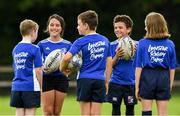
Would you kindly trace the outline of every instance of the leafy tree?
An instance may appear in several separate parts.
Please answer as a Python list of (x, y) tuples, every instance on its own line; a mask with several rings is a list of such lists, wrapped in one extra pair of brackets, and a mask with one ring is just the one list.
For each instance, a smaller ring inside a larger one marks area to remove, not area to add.
[[(59, 14), (63, 16), (66, 22), (66, 28), (64, 38), (69, 40), (73, 42), (79, 36), (76, 29), (77, 25), (77, 15), (82, 12), (90, 9), (94, 10), (98, 13), (99, 17), (99, 25), (97, 31), (98, 32), (108, 37), (112, 42), (115, 38), (115, 35), (114, 35), (112, 22), (115, 15), (120, 14), (127, 14), (133, 19), (134, 23), (133, 31), (131, 36), (135, 39), (138, 40), (145, 35), (144, 26), (144, 21), (146, 14), (152, 11), (159, 12), (163, 14), (167, 20), (170, 32), (172, 34), (171, 39), (175, 42), (177, 51), (180, 50), (180, 46), (176, 44), (180, 42), (180, 33), (178, 33), (180, 25), (179, 19), (178, 15), (180, 15), (180, 0), (113, 0), (109, 1), (101, 0), (10, 0), (12, 1), (4, 0), (0, 0), (0, 27), (1, 25), (0, 34), (1, 41), (0, 44), (0, 65), (11, 65), (12, 60), (11, 56), (11, 52), (15, 44), (16, 44), (21, 40), (21, 36), (19, 32), (19, 23), (23, 20), (27, 18), (34, 20), (40, 25), (38, 40), (39, 41), (49, 36), (42, 31), (46, 28), (46, 22), (49, 16), (55, 13)], [(180, 53), (176, 52), (179, 59), (180, 57)]]

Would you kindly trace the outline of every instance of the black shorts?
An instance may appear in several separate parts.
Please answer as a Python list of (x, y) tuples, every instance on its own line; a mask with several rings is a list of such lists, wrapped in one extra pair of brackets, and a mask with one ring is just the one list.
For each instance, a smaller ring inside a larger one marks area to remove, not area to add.
[(127, 105), (133, 105), (137, 104), (137, 100), (135, 96), (135, 86), (133, 85), (121, 85), (113, 83), (109, 83), (109, 88), (107, 97), (107, 101), (113, 104), (121, 104), (123, 98), (124, 100), (124, 104)]
[(171, 96), (170, 93), (170, 81), (169, 76), (170, 74), (168, 69), (156, 68), (157, 69), (145, 68), (142, 71), (140, 81), (140, 88), (139, 86), (140, 97), (145, 98), (143, 99), (148, 99), (152, 100), (150, 99), (163, 100), (169, 100)]
[(52, 90), (56, 90), (64, 93), (67, 93), (69, 86), (69, 82), (68, 77), (64, 76), (58, 77), (60, 76), (52, 76), (50, 77), (43, 77), (43, 82), (42, 91), (44, 92)]
[(22, 108), (36, 108), (40, 107), (40, 91), (12, 91), (11, 94), (10, 105), (11, 107)]
[(101, 103), (105, 101), (105, 97), (107, 96), (105, 96), (106, 92), (105, 87), (105, 82), (106, 81), (102, 80), (93, 79), (84, 78), (82, 79), (77, 80), (77, 101), (92, 102), (96, 102)]

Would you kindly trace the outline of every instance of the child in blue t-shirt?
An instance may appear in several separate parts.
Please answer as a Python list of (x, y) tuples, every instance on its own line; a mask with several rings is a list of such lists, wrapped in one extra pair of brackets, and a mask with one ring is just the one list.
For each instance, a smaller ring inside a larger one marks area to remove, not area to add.
[[(43, 73), (43, 82), (41, 98), (42, 98), (43, 113), (46, 115), (60, 115), (61, 113), (61, 112), (65, 98), (67, 94), (69, 86), (69, 81), (68, 77), (58, 70), (57, 71), (50, 73)], [(40, 48), (43, 59), (43, 63), (44, 62), (46, 58), (53, 50), (57, 50), (58, 49), (65, 53), (69, 50), (71, 46), (71, 42), (68, 42), (70, 41), (64, 39), (63, 36), (65, 28), (65, 22), (63, 17), (58, 15), (59, 14), (53, 14), (48, 18), (46, 31), (49, 35), (49, 37), (39, 42), (38, 45)], [(44, 71), (48, 72), (48, 69), (44, 69)]]
[(159, 115), (168, 115), (167, 110), (167, 105), (169, 100), (171, 96), (170, 94), (172, 89), (174, 78), (175, 73), (175, 69), (177, 66), (176, 57), (175, 46), (173, 42), (169, 39), (170, 35), (168, 31), (166, 19), (165, 21), (164, 17), (160, 13), (152, 12), (146, 16), (145, 21), (145, 27), (146, 33), (145, 37), (140, 40), (139, 43), (137, 51), (136, 64), (136, 97), (141, 100), (142, 108), (142, 115), (152, 115), (152, 103), (155, 98), (157, 105), (158, 116)]
[[(107, 100), (112, 104), (112, 115), (121, 115), (121, 108), (122, 100), (124, 100), (124, 104), (126, 105), (126, 110), (125, 114), (128, 115), (134, 115), (134, 105), (136, 104), (135, 91), (135, 66), (133, 65), (134, 59), (134, 57), (130, 58), (129, 60), (123, 59), (123, 56), (124, 52), (121, 47), (121, 45), (118, 49), (118, 45), (119, 41), (123, 41), (120, 39), (125, 39), (125, 37), (130, 36), (132, 29), (133, 25), (133, 21), (132, 20), (129, 16), (125, 15), (116, 15), (114, 18), (113, 24), (114, 28), (114, 32), (117, 38), (118, 39), (112, 42), (111, 43), (111, 52), (113, 59), (113, 69), (111, 77), (109, 83), (109, 88), (107, 96)], [(134, 51), (135, 51), (135, 46), (133, 47)]]
[(14, 48), (12, 52), (13, 61), (14, 77), (12, 82), (11, 97), (10, 106), (15, 107), (16, 107), (16, 115), (35, 115), (36, 108), (40, 107), (40, 88), (42, 76), (42, 61), (41, 56), (40, 49), (37, 45), (31, 44), (36, 40), (38, 33), (38, 29), (39, 27), (37, 23), (31, 20), (28, 19), (24, 20), (20, 23), (20, 30), (22, 37), (22, 41), (17, 44)]
[[(69, 51), (66, 54), (63, 60), (61, 65), (60, 70), (63, 71), (67, 68), (67, 65), (71, 58), (76, 54), (81, 51), (82, 53), (82, 58), (83, 62), (81, 68), (77, 77), (77, 100), (79, 101), (81, 110), (81, 115), (100, 115), (101, 113), (101, 105), (105, 100), (106, 93), (105, 82), (106, 78), (110, 78), (111, 70), (111, 60), (112, 62), (110, 51), (110, 44), (108, 39), (104, 36), (97, 33), (96, 34), (96, 30), (98, 23), (98, 17), (95, 11), (88, 10), (88, 11), (82, 13), (78, 15), (77, 21), (78, 25), (77, 27), (79, 34), (79, 35), (83, 35), (83, 37), (78, 38), (73, 44)], [(106, 77), (104, 74), (106, 69)]]

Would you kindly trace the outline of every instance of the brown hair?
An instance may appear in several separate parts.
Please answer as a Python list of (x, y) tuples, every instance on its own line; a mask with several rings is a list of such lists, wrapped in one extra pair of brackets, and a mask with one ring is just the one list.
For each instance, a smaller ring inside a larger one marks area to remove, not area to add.
[(45, 32), (49, 33), (48, 32), (48, 27), (51, 19), (53, 19), (53, 18), (58, 20), (60, 22), (62, 30), (60, 34), (61, 38), (63, 36), (65, 28), (65, 23), (64, 18), (58, 15), (58, 14), (54, 14), (52, 15), (48, 18), (47, 25)]
[(89, 11), (86, 11), (78, 15), (78, 20), (79, 18), (82, 22), (83, 23), (87, 23), (91, 31), (92, 30), (96, 30), (98, 23), (98, 16), (96, 12), (91, 10), (87, 10)]
[(124, 22), (127, 28), (132, 28), (133, 26), (133, 22), (131, 18), (127, 15), (116, 15), (113, 20), (113, 24), (119, 22)]
[(145, 19), (146, 33), (145, 37), (148, 38), (163, 38), (170, 37), (170, 35), (168, 31), (167, 23), (163, 16), (164, 15), (162, 15), (159, 13), (154, 12), (150, 12), (146, 17)]
[(19, 29), (20, 27), (20, 32), (22, 36), (26, 36), (30, 34), (34, 29), (35, 31), (38, 30), (39, 26), (35, 21), (28, 19), (23, 20), (20, 24)]
[[(131, 32), (133, 27), (133, 22), (131, 18), (127, 15), (116, 15), (113, 20), (113, 25), (118, 22), (123, 22), (125, 24), (126, 28), (131, 28)], [(131, 33), (130, 31), (129, 36)]]

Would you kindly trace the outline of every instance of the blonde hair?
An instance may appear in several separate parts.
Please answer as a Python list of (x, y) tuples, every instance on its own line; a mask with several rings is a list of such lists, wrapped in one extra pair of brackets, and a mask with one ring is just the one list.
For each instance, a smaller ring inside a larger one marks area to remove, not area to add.
[(163, 16), (164, 15), (162, 15), (159, 13), (154, 12), (150, 12), (146, 17), (145, 22), (146, 29), (146, 33), (145, 37), (148, 38), (163, 38), (170, 37), (170, 35), (168, 31), (167, 23)]
[(30, 35), (30, 34), (34, 29), (35, 31), (38, 30), (39, 26), (35, 21), (28, 19), (23, 20), (20, 24), (20, 27), (19, 25), (21, 35), (24, 36)]

